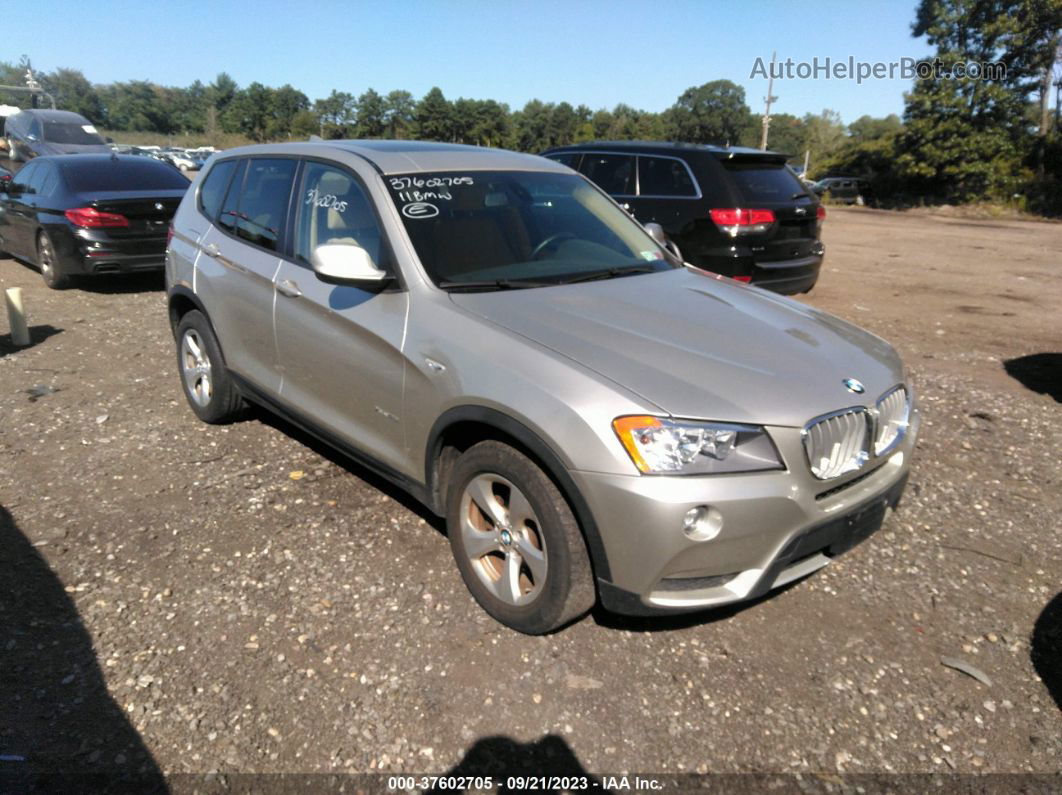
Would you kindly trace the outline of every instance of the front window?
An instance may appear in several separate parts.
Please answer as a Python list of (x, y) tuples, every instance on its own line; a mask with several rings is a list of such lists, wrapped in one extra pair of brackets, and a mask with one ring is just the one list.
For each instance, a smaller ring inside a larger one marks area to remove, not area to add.
[(409, 236), (428, 275), (438, 285), (448, 289), (498, 289), (539, 286), (630, 275), (674, 268), (680, 266), (634, 221), (603, 194), (578, 175), (537, 172), (468, 172), (426, 173), (384, 178)]
[(93, 126), (88, 124), (82, 125), (74, 123), (50, 121), (46, 120), (43, 125), (43, 140), (52, 143), (74, 145), (104, 145), (104, 141)]
[(365, 250), (378, 267), (385, 267), (382, 235), (369, 199), (359, 183), (347, 172), (322, 163), (308, 162), (305, 166), (299, 195), (300, 211), (295, 237), (295, 256), (303, 263), (310, 265), (313, 249), (325, 243), (341, 243), (359, 246)]

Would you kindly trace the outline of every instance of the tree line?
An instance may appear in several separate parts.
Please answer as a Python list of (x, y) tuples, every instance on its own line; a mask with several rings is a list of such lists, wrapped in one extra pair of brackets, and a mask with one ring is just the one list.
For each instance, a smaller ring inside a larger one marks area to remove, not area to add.
[[(803, 115), (771, 114), (769, 148), (790, 154), (796, 164), (809, 152), (811, 176), (846, 175), (871, 179), (877, 195), (896, 204), (1015, 200), (1041, 212), (1062, 213), (1062, 126), (1058, 121), (1062, 74), (1055, 75), (1062, 27), (1062, 0), (920, 0), (911, 34), (935, 47), (934, 63), (946, 71), (961, 63), (1003, 62), (1007, 74), (994, 80), (917, 79), (905, 97), (904, 116), (862, 117), (846, 125), (831, 109)], [(147, 132), (166, 136), (190, 132), (213, 144), (222, 133), (252, 141), (300, 140), (314, 134), (324, 138), (417, 138), (538, 152), (553, 146), (597, 140), (665, 140), (750, 146), (759, 144), (760, 117), (749, 108), (743, 88), (728, 80), (717, 80), (687, 89), (662, 113), (619, 104), (610, 110), (533, 100), (516, 110), (492, 99), (447, 98), (437, 86), (418, 99), (404, 89), (382, 94), (371, 88), (358, 95), (338, 90), (314, 101), (293, 86), (269, 87), (257, 82), (241, 87), (225, 72), (208, 84), (197, 81), (186, 87), (167, 87), (143, 80), (94, 85), (79, 69), (66, 68), (36, 75), (43, 88), (55, 97), (58, 107), (78, 112), (107, 130)], [(0, 64), (0, 83), (20, 83), (30, 61)], [(1052, 89), (1056, 91), (1054, 114), (1049, 111)]]

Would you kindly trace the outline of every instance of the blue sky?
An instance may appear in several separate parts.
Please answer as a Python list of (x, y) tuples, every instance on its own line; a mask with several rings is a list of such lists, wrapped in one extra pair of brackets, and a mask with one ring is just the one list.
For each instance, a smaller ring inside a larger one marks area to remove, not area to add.
[[(254, 81), (277, 87), (288, 82), (314, 99), (336, 89), (358, 94), (371, 86), (381, 93), (404, 88), (418, 98), (437, 84), (448, 97), (492, 98), (518, 108), (532, 98), (610, 108), (619, 102), (661, 112), (689, 87), (724, 77), (744, 86), (750, 107), (761, 110), (767, 80), (749, 77), (758, 56), (769, 62), (772, 50), (796, 62), (826, 59), (889, 62), (930, 52), (924, 41), (910, 37), (916, 0), (818, 3), (750, 2), (587, 0), (520, 2), (516, 0), (454, 0), (381, 2), (269, 0), (248, 3), (100, 0), (94, 3), (48, 0), (45, 11), (30, 2), (5, 4), (0, 60), (15, 62), (25, 53), (38, 69), (79, 68), (94, 82), (141, 79), (183, 87), (197, 78), (206, 83), (225, 70), (242, 86)], [(910, 82), (898, 78), (864, 81), (828, 79), (775, 81), (776, 111), (799, 115), (831, 108), (847, 123), (865, 114), (901, 113)]]

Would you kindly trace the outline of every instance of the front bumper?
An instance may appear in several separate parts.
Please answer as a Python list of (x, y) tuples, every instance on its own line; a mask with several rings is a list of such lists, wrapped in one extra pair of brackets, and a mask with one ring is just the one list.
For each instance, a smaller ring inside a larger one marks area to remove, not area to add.
[[(818, 481), (807, 470), (798, 428), (770, 428), (772, 436), (789, 470), (705, 477), (653, 477), (571, 472), (600, 529), (610, 576), (598, 581), (601, 601), (606, 608), (622, 614), (682, 613), (752, 599), (811, 573), (873, 533), (882, 525), (887, 509), (897, 505), (905, 487), (921, 418), (915, 407), (905, 439), (895, 450), (852, 475), (831, 481)], [(713, 506), (724, 519), (718, 536), (708, 541), (692, 541), (682, 532), (683, 518), (692, 507)]]

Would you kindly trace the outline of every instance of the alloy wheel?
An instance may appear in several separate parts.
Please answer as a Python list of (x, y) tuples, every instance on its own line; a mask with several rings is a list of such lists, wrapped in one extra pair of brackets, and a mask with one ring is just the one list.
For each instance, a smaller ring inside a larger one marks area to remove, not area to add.
[(460, 512), (460, 530), (463, 547), (477, 576), (495, 597), (510, 605), (523, 606), (534, 600), (545, 584), (548, 566), (544, 538), (537, 515), (527, 498), (512, 482), (495, 473), (483, 473), (472, 478), (462, 494)]
[(200, 406), (205, 406), (210, 403), (213, 393), (212, 366), (201, 337), (195, 329), (187, 329), (182, 337), (181, 346), (181, 361), (182, 375), (186, 389), (191, 398)]

